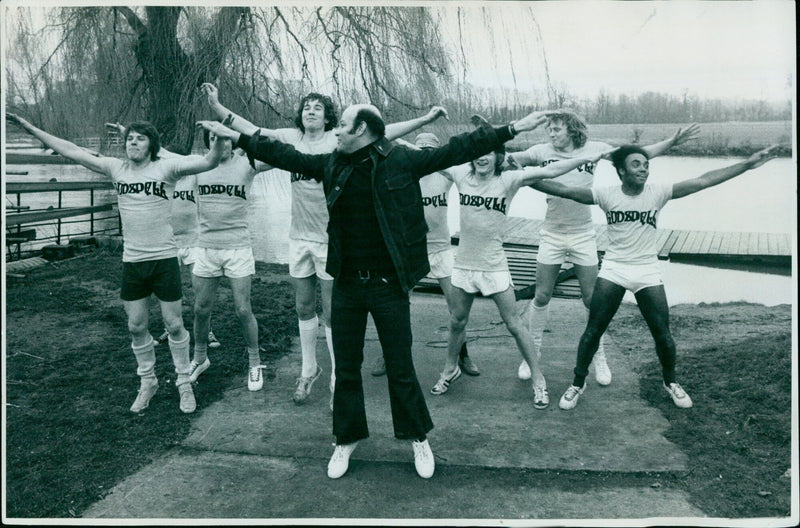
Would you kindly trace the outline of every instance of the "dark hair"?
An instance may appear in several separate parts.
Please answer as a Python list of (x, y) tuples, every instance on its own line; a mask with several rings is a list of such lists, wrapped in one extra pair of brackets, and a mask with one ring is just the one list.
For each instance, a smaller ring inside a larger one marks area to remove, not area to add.
[(135, 132), (147, 136), (150, 142), (149, 147), (151, 161), (155, 161), (160, 148), (160, 137), (156, 128), (150, 122), (135, 122), (128, 125), (123, 136), (126, 143), (131, 132)]
[(548, 124), (554, 121), (561, 121), (567, 129), (567, 133), (571, 138), (574, 147), (579, 148), (585, 145), (588, 137), (586, 121), (576, 113), (570, 110), (565, 109), (557, 111), (558, 113), (550, 115)]
[[(503, 170), (503, 166), (505, 161), (506, 150), (504, 145), (500, 145), (497, 149), (492, 152), (495, 154), (495, 159), (494, 174), (496, 175), (500, 174)], [(475, 171), (474, 160), (471, 160), (470, 163), (471, 169), (474, 174)]]
[(620, 169), (624, 168), (627, 157), (633, 154), (642, 154), (646, 159), (650, 159), (646, 150), (637, 145), (623, 145), (611, 153), (611, 161), (619, 176)]
[(310, 101), (318, 101), (324, 106), (324, 119), (325, 121), (324, 130), (327, 131), (331, 130), (337, 126), (338, 122), (335, 105), (330, 97), (318, 93), (312, 92), (305, 96), (301, 101), (298, 107), (297, 113), (295, 117), (295, 125), (301, 132), (305, 133), (305, 128), (302, 122), (302, 114), (304, 106)]
[(354, 132), (361, 123), (364, 123), (369, 131), (379, 137), (383, 137), (385, 134), (385, 123), (382, 118), (373, 108), (367, 107), (362, 107), (357, 111), (350, 133)]

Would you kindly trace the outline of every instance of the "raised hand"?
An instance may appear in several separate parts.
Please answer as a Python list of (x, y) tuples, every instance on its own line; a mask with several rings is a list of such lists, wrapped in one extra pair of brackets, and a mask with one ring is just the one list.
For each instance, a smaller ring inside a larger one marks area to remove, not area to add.
[(477, 128), (484, 127), (490, 127), (490, 124), (486, 118), (478, 114), (473, 114), (470, 118), (471, 124)]
[(675, 146), (679, 145), (687, 141), (695, 139), (698, 137), (700, 128), (698, 124), (694, 123), (687, 128), (683, 129), (679, 128), (677, 132), (673, 136), (671, 139), (672, 145)]
[(750, 170), (761, 166), (771, 159), (777, 157), (778, 151), (780, 149), (780, 145), (772, 145), (772, 146), (757, 152), (750, 156), (747, 160)]
[(429, 111), (426, 116), (426, 120), (431, 123), (441, 117), (449, 120), (449, 115), (447, 111), (444, 107), (438, 106), (433, 106)]
[(15, 114), (10, 112), (6, 112), (6, 121), (11, 124), (21, 127), (27, 131), (27, 126), (28, 122), (19, 116)]
[(521, 132), (533, 130), (539, 126), (547, 122), (550, 116), (558, 113), (557, 111), (547, 110), (545, 111), (534, 111), (521, 119), (514, 122), (514, 127), (517, 132)]
[(119, 123), (105, 123), (105, 127), (111, 132), (116, 132), (120, 135), (123, 135), (125, 131), (125, 127)]
[(218, 138), (229, 139), (235, 143), (240, 138), (240, 133), (230, 129), (217, 121), (197, 121), (196, 126), (206, 129), (215, 134)]
[(214, 84), (210, 83), (203, 83), (199, 89), (206, 95), (207, 99), (209, 105), (213, 107), (219, 105), (218, 90)]

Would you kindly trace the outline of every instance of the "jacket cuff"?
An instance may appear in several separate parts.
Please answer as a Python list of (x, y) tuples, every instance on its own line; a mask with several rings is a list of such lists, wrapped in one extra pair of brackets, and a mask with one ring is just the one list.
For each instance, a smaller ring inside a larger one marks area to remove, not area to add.
[(252, 136), (244, 134), (240, 134), (239, 138), (235, 146), (236, 148), (240, 148), (243, 150), (247, 151), (247, 147), (249, 146)]
[(247, 155), (250, 166), (255, 170), (255, 160), (254, 153), (256, 150), (260, 135), (260, 129), (251, 135), (241, 134), (235, 146), (243, 149)]
[(501, 143), (505, 143), (513, 138), (508, 126), (495, 127), (492, 127), (498, 139)]

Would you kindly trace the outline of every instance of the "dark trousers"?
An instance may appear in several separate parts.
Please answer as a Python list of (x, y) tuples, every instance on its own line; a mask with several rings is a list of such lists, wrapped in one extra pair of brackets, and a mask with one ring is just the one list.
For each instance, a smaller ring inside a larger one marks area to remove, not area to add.
[(369, 436), (365, 408), (361, 372), (367, 315), (371, 314), (376, 327), (386, 365), (386, 370), (395, 437), (401, 439), (422, 439), (433, 427), (424, 397), (416, 376), (411, 353), (412, 337), (410, 325), (410, 306), (409, 297), (397, 283), (385, 283), (378, 281), (361, 282), (357, 280), (335, 279), (332, 295), (331, 324), (335, 362), (336, 381), (334, 394), (333, 431), (338, 444), (348, 444)]

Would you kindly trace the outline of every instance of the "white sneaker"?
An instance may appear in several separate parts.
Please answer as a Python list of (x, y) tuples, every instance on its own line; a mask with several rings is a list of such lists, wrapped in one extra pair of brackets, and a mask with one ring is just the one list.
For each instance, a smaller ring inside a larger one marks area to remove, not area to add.
[(597, 383), (603, 386), (606, 386), (610, 384), (612, 379), (612, 375), (607, 363), (605, 352), (598, 352), (593, 359), (594, 370)]
[(545, 384), (540, 386), (533, 384), (534, 398), (534, 408), (539, 409), (546, 409), (549, 405), (549, 395)]
[(457, 365), (454, 371), (453, 371), (448, 378), (443, 371), (439, 379), (430, 392), (434, 395), (441, 395), (447, 392), (451, 383), (456, 380), (461, 376), (461, 368)]
[(189, 377), (191, 382), (196, 382), (200, 374), (206, 371), (210, 366), (210, 361), (207, 357), (202, 363), (198, 363), (192, 360), (190, 364), (190, 375)]
[(521, 380), (530, 380), (532, 376), (530, 367), (527, 362), (528, 361), (523, 360), (520, 365), (518, 369), (518, 378)]
[(693, 406), (693, 402), (689, 396), (678, 383), (673, 382), (668, 386), (663, 384), (664, 388), (670, 396), (677, 407), (682, 408), (690, 408)]
[(179, 392), (180, 400), (180, 408), (183, 413), (193, 413), (196, 409), (196, 402), (192, 387), (191, 382), (185, 382), (177, 386)]
[(312, 376), (306, 377), (299, 377), (297, 380), (297, 387), (292, 397), (294, 403), (299, 405), (304, 403), (308, 398), (314, 383), (322, 374), (323, 371), (319, 365), (317, 365), (317, 370)]
[(349, 458), (359, 442), (354, 442), (350, 444), (337, 444), (328, 465), (328, 477), (332, 479), (337, 479), (343, 476), (346, 472), (349, 466)]
[(130, 409), (131, 412), (138, 413), (144, 410), (149, 406), (149, 402), (156, 393), (158, 388), (158, 383), (157, 379), (150, 381), (141, 378), (140, 386), (137, 396)]
[(415, 468), (419, 476), (423, 478), (429, 478), (433, 475), (435, 468), (435, 463), (433, 454), (427, 439), (423, 441), (412, 441), (412, 445), (414, 452), (414, 458)]
[(258, 391), (262, 389), (263, 385), (263, 380), (262, 371), (265, 367), (261, 365), (249, 368), (248, 381), (248, 391)]
[(584, 391), (586, 386), (584, 382), (584, 386), (579, 388), (579, 387), (572, 385), (568, 388), (562, 396), (559, 402), (559, 407), (564, 410), (569, 410), (574, 408), (577, 404), (578, 400), (580, 396)]

